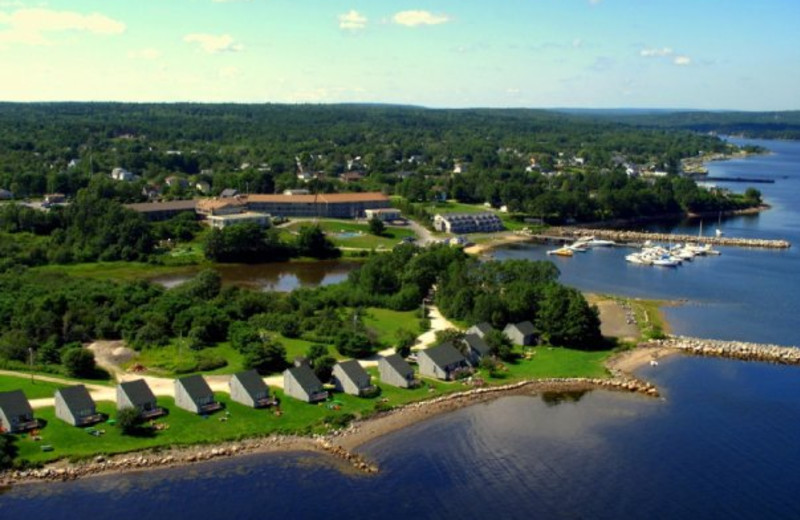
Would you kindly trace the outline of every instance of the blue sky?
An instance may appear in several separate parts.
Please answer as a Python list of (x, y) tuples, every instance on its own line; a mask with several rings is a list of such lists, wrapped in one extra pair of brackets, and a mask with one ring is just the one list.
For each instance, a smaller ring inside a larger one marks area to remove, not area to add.
[(496, 0), (490, 3), (465, 0), (65, 0), (0, 0), (0, 100), (74, 100), (332, 103), (341, 102), (379, 102), (444, 107), (649, 107), (758, 110), (800, 109), (800, 0)]

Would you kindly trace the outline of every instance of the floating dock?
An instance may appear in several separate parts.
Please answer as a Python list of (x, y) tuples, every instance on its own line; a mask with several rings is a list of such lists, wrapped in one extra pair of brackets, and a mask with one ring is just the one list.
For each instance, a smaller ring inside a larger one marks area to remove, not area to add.
[(581, 237), (588, 236), (615, 241), (623, 244), (628, 243), (642, 243), (647, 241), (656, 242), (682, 242), (708, 244), (719, 246), (724, 246), (775, 249), (787, 249), (791, 247), (791, 243), (786, 240), (771, 240), (767, 239), (706, 236), (645, 232), (620, 230), (585, 228), (563, 228), (550, 228), (546, 234), (532, 234), (531, 237), (547, 240), (576, 240)]

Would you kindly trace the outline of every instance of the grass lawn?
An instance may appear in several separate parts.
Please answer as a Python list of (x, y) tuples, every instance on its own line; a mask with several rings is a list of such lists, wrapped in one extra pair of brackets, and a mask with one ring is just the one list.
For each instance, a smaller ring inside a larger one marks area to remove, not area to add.
[(408, 330), (419, 336), (423, 331), (419, 324), (419, 318), (415, 316), (415, 311), (396, 311), (385, 309), (370, 307), (363, 319), (365, 325), (376, 332), (378, 336), (378, 341), (386, 347), (390, 347), (397, 343), (397, 332), (402, 329)]
[[(387, 226), (385, 233), (380, 237), (370, 234), (368, 224), (335, 220), (320, 220), (318, 224), (334, 244), (338, 247), (369, 249), (387, 248), (391, 249), (406, 237), (415, 237), (413, 230), (403, 227)], [(305, 222), (297, 222), (282, 229), (297, 231), (302, 225), (309, 225)], [(344, 232), (349, 236), (339, 236)]]
[(514, 380), (561, 377), (578, 377), (595, 378), (608, 377), (608, 373), (603, 365), (606, 359), (613, 353), (609, 350), (599, 351), (582, 351), (563, 348), (539, 346), (531, 348), (532, 358), (528, 360), (523, 359), (516, 363), (506, 363), (508, 371), (505, 379)]
[(179, 348), (177, 339), (165, 346), (141, 350), (140, 355), (130, 361), (129, 365), (139, 363), (158, 376), (171, 377), (183, 376), (199, 372), (198, 367), (204, 358), (217, 357), (227, 360), (227, 366), (208, 371), (203, 371), (204, 374), (231, 374), (245, 369), (243, 356), (227, 343), (222, 343), (214, 347), (207, 348), (197, 351), (187, 347)]
[[(423, 379), (423, 385), (415, 389), (402, 389), (378, 383), (381, 389), (379, 395), (369, 398), (362, 398), (341, 394), (334, 394), (335, 410), (332, 402), (313, 405), (284, 396), (280, 389), (272, 389), (281, 402), (282, 416), (276, 416), (272, 410), (255, 410), (231, 401), (227, 393), (216, 393), (217, 398), (228, 410), (204, 418), (177, 408), (172, 398), (162, 397), (158, 399), (160, 405), (168, 409), (170, 414), (156, 421), (169, 426), (164, 430), (156, 432), (150, 437), (124, 437), (116, 426), (106, 423), (94, 427), (99, 430), (105, 430), (105, 434), (98, 437), (90, 435), (82, 429), (73, 427), (55, 418), (53, 408), (38, 409), (35, 416), (48, 422), (40, 432), (42, 441), (34, 441), (28, 436), (14, 436), (19, 450), (18, 457), (35, 462), (45, 462), (61, 458), (83, 458), (104, 454), (122, 453), (161, 446), (203, 444), (208, 444), (278, 433), (321, 433), (329, 430), (324, 420), (347, 414), (363, 417), (370, 415), (380, 407), (397, 406), (455, 392), (469, 390), (469, 386), (460, 382), (445, 382)], [(508, 384), (519, 380), (552, 377), (603, 377), (608, 375), (601, 365), (611, 352), (584, 352), (558, 348), (536, 347), (533, 358), (508, 365), (508, 370), (501, 377), (491, 378), (481, 373), (489, 385)], [(114, 418), (116, 414), (114, 402), (98, 402), (98, 410)], [(55, 447), (53, 452), (42, 452), (40, 447), (43, 443)], [(377, 368), (369, 368), (374, 381), (378, 381)]]
[(140, 262), (97, 262), (91, 263), (60, 265), (50, 265), (31, 268), (32, 272), (50, 273), (54, 272), (61, 273), (76, 277), (92, 278), (108, 280), (129, 280), (146, 279), (173, 274), (181, 274), (196, 271), (197, 265), (178, 266), (158, 265)]
[(16, 390), (22, 390), (28, 399), (32, 399), (53, 397), (55, 391), (65, 386), (60, 384), (42, 381), (35, 378), (33, 384), (29, 375), (22, 377), (0, 375), (0, 392), (4, 392)]

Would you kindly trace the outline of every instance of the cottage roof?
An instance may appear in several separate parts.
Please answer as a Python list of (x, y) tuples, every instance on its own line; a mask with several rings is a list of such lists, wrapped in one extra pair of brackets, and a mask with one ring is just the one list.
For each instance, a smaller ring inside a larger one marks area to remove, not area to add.
[(317, 377), (308, 365), (302, 365), (287, 369), (287, 371), (305, 391), (311, 393), (322, 389), (322, 382)]
[(8, 416), (19, 416), (32, 415), (33, 413), (32, 409), (24, 393), (20, 390), (14, 390), (0, 393), (0, 409)]
[(403, 357), (398, 354), (392, 354), (384, 358), (388, 365), (395, 371), (405, 377), (409, 374), (413, 374), (413, 368), (407, 363)]
[(483, 356), (489, 355), (491, 352), (491, 348), (485, 340), (480, 336), (476, 334), (468, 334), (464, 336), (463, 340), (469, 345), (471, 349), (478, 353), (478, 355)]
[(154, 402), (156, 399), (149, 386), (144, 379), (135, 380), (124, 382), (119, 384), (120, 388), (134, 406), (138, 406)]
[(482, 322), (477, 324), (476, 324), (471, 327), (470, 330), (474, 329), (479, 331), (483, 334), (486, 334), (494, 330), (492, 326), (487, 322)]
[(256, 370), (249, 370), (240, 372), (233, 375), (233, 379), (237, 380), (251, 397), (254, 397), (269, 391), (267, 386)]
[(225, 188), (220, 194), (220, 196), (224, 198), (233, 197), (237, 195), (238, 194), (238, 190), (231, 188)]
[(505, 328), (513, 328), (520, 332), (521, 334), (526, 335), (531, 335), (535, 334), (535, 328), (531, 321), (525, 321), (514, 324), (510, 324)]
[(344, 373), (357, 387), (362, 388), (370, 386), (370, 376), (364, 369), (357, 360), (349, 360), (338, 363), (339, 367)]
[(177, 380), (176, 383), (182, 385), (190, 397), (194, 400), (211, 395), (214, 395), (207, 382), (201, 375), (197, 374), (197, 375), (188, 376)]
[(66, 405), (72, 412), (94, 408), (95, 404), (88, 391), (84, 385), (76, 385), (57, 390), (56, 393), (60, 394)]
[(423, 351), (432, 361), (435, 364), (440, 367), (445, 367), (462, 363), (466, 361), (463, 355), (456, 349), (452, 343), (448, 341), (437, 346), (429, 348)]

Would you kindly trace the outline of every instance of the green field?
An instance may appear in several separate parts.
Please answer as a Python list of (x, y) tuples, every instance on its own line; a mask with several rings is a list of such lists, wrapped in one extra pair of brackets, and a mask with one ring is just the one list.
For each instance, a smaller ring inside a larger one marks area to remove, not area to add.
[(604, 366), (605, 361), (613, 352), (608, 350), (600, 351), (583, 351), (560, 348), (540, 346), (529, 349), (532, 358), (521, 360), (517, 363), (506, 363), (508, 370), (507, 375), (508, 379), (532, 379), (562, 377), (576, 377), (595, 378), (608, 377), (608, 373)]
[(42, 381), (35, 378), (33, 384), (29, 375), (20, 374), (24, 377), (0, 375), (0, 392), (4, 392), (16, 390), (22, 390), (28, 399), (33, 399), (53, 397), (55, 391), (66, 386), (60, 384)]
[[(320, 220), (318, 224), (332, 242), (338, 247), (366, 249), (392, 248), (404, 238), (409, 237), (415, 237), (413, 230), (403, 227), (387, 226), (385, 233), (381, 237), (370, 234), (368, 224), (336, 220)], [(302, 225), (310, 225), (306, 222), (295, 222), (281, 229), (296, 232)], [(338, 236), (342, 233), (357, 233), (357, 236)]]
[[(182, 376), (200, 372), (207, 374), (232, 374), (244, 369), (244, 361), (242, 355), (227, 343), (222, 343), (214, 347), (207, 348), (197, 351), (187, 347), (179, 347), (180, 339), (175, 339), (167, 345), (160, 347), (144, 349), (123, 368), (127, 368), (137, 363), (142, 365), (154, 375), (165, 377)], [(222, 358), (228, 362), (226, 366), (212, 370), (198, 370), (198, 365), (204, 360), (212, 357)]]
[(146, 279), (169, 275), (175, 275), (194, 272), (199, 268), (195, 265), (181, 266), (152, 264), (141, 262), (105, 262), (59, 265), (50, 265), (31, 268), (32, 272), (51, 273), (62, 273), (76, 277), (93, 278), (107, 280), (129, 280)]
[(415, 311), (395, 311), (371, 307), (367, 309), (367, 312), (363, 319), (365, 325), (376, 332), (378, 337), (378, 341), (385, 347), (391, 347), (397, 343), (397, 332), (402, 329), (408, 330), (418, 335), (424, 332), (420, 327), (419, 322), (419, 318), (415, 316)]

